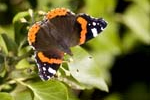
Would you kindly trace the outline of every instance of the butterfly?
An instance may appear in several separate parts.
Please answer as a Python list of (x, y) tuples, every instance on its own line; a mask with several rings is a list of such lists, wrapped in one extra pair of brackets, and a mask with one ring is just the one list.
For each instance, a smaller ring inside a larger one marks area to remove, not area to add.
[(68, 9), (62, 8), (57, 8), (52, 10), (47, 13), (42, 21), (37, 22), (31, 26), (28, 32), (28, 39), (29, 45), (31, 45), (35, 53), (35, 60), (38, 67), (39, 73), (40, 78), (43, 80), (48, 80), (55, 75), (60, 66), (60, 65), (63, 61), (63, 58), (65, 53), (71, 55), (73, 55), (70, 49), (70, 47), (83, 44), (89, 40), (96, 37), (96, 36), (106, 28), (107, 24), (107, 23), (104, 19), (100, 18), (95, 18), (83, 13), (75, 14)]

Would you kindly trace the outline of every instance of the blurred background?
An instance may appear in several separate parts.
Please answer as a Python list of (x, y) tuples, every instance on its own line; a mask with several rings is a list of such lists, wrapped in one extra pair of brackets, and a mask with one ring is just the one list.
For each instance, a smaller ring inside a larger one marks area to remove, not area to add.
[[(103, 17), (108, 23), (107, 28), (96, 38), (81, 46), (91, 52), (94, 57), (101, 68), (103, 72), (103, 76), (107, 83), (109, 88), (109, 92), (105, 92), (98, 89), (86, 90), (79, 92), (78, 97), (82, 100), (150, 100), (150, 57), (150, 0), (0, 0), (0, 33), (6, 33), (13, 41), (16, 37), (14, 35), (14, 29), (13, 19), (16, 14), (23, 11), (27, 11), (32, 8), (35, 11), (44, 11), (46, 12), (54, 8), (59, 7), (63, 7), (68, 8), (72, 11), (76, 13), (86, 13), (94, 17)], [(0, 59), (0, 63), (1, 65), (4, 59)], [(27, 35), (27, 31), (24, 31), (23, 34)], [(19, 39), (15, 41), (19, 44)], [(1, 46), (4, 45), (0, 42)]]

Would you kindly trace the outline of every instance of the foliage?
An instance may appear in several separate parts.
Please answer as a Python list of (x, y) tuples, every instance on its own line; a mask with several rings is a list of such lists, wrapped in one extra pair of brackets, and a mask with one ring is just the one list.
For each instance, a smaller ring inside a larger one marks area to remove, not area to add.
[[(117, 4), (117, 0), (52, 0), (20, 0), (19, 4), (16, 0), (12, 0), (12, 2), (5, 2), (4, 0), (0, 2), (0, 13), (3, 16), (0, 16), (0, 90), (0, 94), (1, 100), (66, 100), (79, 100), (78, 95), (75, 91), (84, 90), (91, 90), (96, 88), (105, 91), (109, 92), (108, 86), (111, 82), (111, 77), (109, 71), (113, 63), (116, 56), (121, 54), (130, 52), (138, 43), (142, 43), (146, 45), (150, 45), (150, 25), (149, 16), (148, 16), (150, 12), (148, 0), (127, 0), (131, 3), (122, 14), (115, 11)], [(44, 82), (40, 80), (35, 62), (34, 63), (33, 52), (31, 48), (27, 42), (27, 35), (29, 27), (36, 21), (42, 20), (44, 13), (56, 7), (65, 7), (70, 9), (77, 13), (82, 12), (87, 13), (95, 17), (102, 17), (108, 21), (108, 26), (104, 32), (96, 38), (81, 46), (73, 47), (72, 50), (74, 55), (72, 58), (66, 54), (65, 61), (62, 65), (57, 73), (58, 77), (54, 79)], [(119, 98), (114, 95), (109, 97), (117, 98), (113, 100), (119, 100)], [(120, 30), (121, 25), (125, 26), (124, 30)], [(73, 61), (68, 62), (67, 59), (73, 59)], [(8, 15), (5, 15), (5, 12), (9, 13)], [(12, 15), (9, 18), (10, 11)], [(106, 100), (110, 100), (108, 96)]]

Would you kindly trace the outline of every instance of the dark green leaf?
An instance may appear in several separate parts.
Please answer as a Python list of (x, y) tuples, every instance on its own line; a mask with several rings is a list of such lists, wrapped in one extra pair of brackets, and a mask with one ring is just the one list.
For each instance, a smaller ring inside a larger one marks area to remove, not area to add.
[(26, 22), (22, 22), (21, 19), (28, 20), (30, 17), (28, 12), (27, 11), (25, 12), (21, 12), (16, 15), (13, 20), (14, 28), (15, 36), (15, 40), (17, 44), (19, 44), (27, 38), (27, 32), (28, 34), (27, 26), (30, 25)]
[(0, 77), (4, 77), (6, 73), (6, 71), (4, 65), (4, 57), (1, 52), (0, 50)]
[(0, 49), (6, 54), (8, 54), (7, 46), (1, 34), (0, 35)]
[(2, 39), (3, 39), (3, 44), (1, 44), (5, 47), (4, 45), (6, 45), (6, 47), (9, 53), (10, 52), (11, 52), (15, 54), (17, 53), (17, 44), (10, 38), (5, 34), (0, 34)]

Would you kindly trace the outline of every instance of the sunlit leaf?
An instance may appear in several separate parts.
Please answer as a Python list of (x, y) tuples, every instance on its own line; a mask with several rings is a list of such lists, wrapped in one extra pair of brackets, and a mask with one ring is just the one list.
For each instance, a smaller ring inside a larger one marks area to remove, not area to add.
[(0, 24), (0, 34), (7, 34), (9, 38), (10, 37), (14, 42), (14, 36), (13, 25), (11, 24), (12, 25), (2, 26)]
[(22, 91), (18, 92), (15, 96), (15, 100), (33, 100), (31, 95), (30, 91)]
[(43, 1), (39, 0), (38, 1), (38, 5), (39, 3), (38, 8), (39, 9), (46, 10), (47, 11), (53, 9), (51, 8), (62, 7), (67, 7), (68, 9), (68, 3), (67, 5), (68, 1), (69, 0), (56, 0), (52, 1), (48, 0), (41, 0)]
[(29, 89), (26, 87), (20, 84), (17, 84), (17, 85), (14, 90), (14, 91), (11, 92), (11, 94), (15, 99), (16, 100), (33, 100), (32, 97), (32, 95)]
[(86, 11), (91, 14), (95, 16), (105, 17), (103, 16), (108, 12), (112, 13), (115, 9), (114, 9), (116, 5), (116, 0), (94, 0), (94, 3), (93, 0), (87, 0), (86, 4), (87, 2), (87, 7)]
[(129, 7), (124, 16), (123, 16), (125, 24), (129, 27), (138, 38), (140, 40), (148, 44), (150, 44), (150, 33), (149, 30), (150, 32), (149, 24), (150, 26), (149, 18), (148, 14), (144, 13), (143, 9), (142, 9), (136, 5), (132, 5), (134, 6)]
[(86, 86), (86, 88), (88, 88), (95, 87), (105, 91), (108, 91), (108, 88), (101, 74), (101, 70), (99, 66), (95, 63), (93, 58), (91, 58), (91, 57), (85, 50), (80, 47), (75, 47), (74, 49), (73, 47), (73, 52), (74, 56), (73, 57), (73, 61), (69, 63), (69, 69), (73, 77), (78, 80), (78, 81)]
[[(81, 83), (80, 85), (80, 82), (79, 82), (71, 76), (70, 71), (68, 69), (68, 64), (67, 63), (63, 63), (61, 67), (59, 69), (57, 73), (58, 76), (60, 81), (62, 81), (67, 84), (67, 85), (73, 89), (77, 90), (81, 90), (85, 89), (85, 85), (84, 87)], [(67, 61), (68, 60), (70, 56), (67, 55), (66, 54), (64, 59)], [(69, 57), (66, 57), (67, 56)]]
[(13, 19), (13, 23), (20, 21), (21, 21), (21, 18), (25, 18), (29, 16), (29, 14), (26, 10), (25, 12), (21, 12), (16, 15), (15, 16)]
[(149, 4), (150, 3), (149, 0), (131, 0), (129, 1), (134, 1), (137, 5), (137, 7), (138, 5), (140, 9), (144, 9), (142, 10), (147, 13), (148, 15), (150, 11)]
[(26, 60), (28, 59), (23, 59), (19, 61), (16, 66), (17, 69), (29, 68), (30, 66), (29, 61)]
[(34, 95), (34, 100), (70, 100), (69, 97), (74, 98), (73, 96), (69, 96), (69, 95), (68, 91), (69, 92), (66, 86), (60, 82), (55, 80), (49, 80), (51, 81), (40, 82), (32, 83), (27, 85), (32, 91)]
[(9, 93), (1, 92), (0, 93), (0, 100), (14, 100), (14, 99)]

